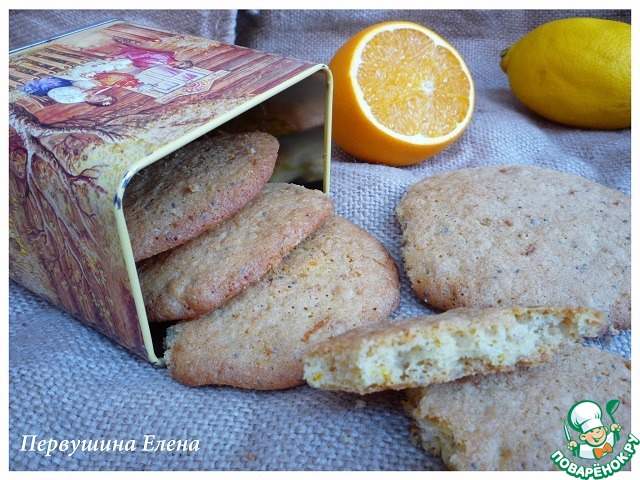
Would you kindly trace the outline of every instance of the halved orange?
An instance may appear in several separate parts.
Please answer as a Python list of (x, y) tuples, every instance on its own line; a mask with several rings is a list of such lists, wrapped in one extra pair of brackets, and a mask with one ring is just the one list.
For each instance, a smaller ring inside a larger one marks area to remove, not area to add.
[(363, 161), (399, 166), (411, 165), (431, 157), (451, 144), (463, 133), (471, 119), (475, 97), (473, 82), (468, 68), (459, 53), (449, 43), (427, 28), (411, 22), (392, 21), (374, 25), (353, 36), (337, 52), (329, 64), (334, 81), (333, 124), (332, 132), (334, 140), (348, 153)]

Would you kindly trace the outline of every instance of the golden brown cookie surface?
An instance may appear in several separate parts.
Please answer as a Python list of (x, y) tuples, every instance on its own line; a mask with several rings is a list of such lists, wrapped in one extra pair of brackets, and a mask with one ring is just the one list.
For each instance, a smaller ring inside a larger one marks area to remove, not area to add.
[(389, 316), (399, 304), (400, 290), (397, 268), (386, 249), (375, 237), (341, 217), (333, 216), (317, 231), (291, 251), (282, 263), (258, 282), (231, 299), (215, 311), (193, 320), (182, 322), (170, 328), (167, 334), (165, 360), (173, 377), (182, 383), (191, 386), (215, 384), (257, 389), (280, 389), (303, 384), (302, 357), (311, 345), (355, 327), (375, 323)]
[(630, 198), (620, 192), (572, 174), (533, 167), (497, 166), (457, 170), (427, 178), (412, 186), (395, 211), (403, 229), (403, 254), (406, 271), (416, 294), (435, 308), (444, 310), (460, 307), (533, 305), (566, 305), (583, 306), (601, 310), (615, 329), (630, 327)]
[[(458, 470), (553, 470), (555, 466), (550, 456), (559, 449), (570, 460), (582, 465), (593, 466), (594, 460), (582, 461), (568, 450), (564, 426), (569, 411), (574, 404), (586, 399), (596, 402), (602, 409), (602, 421), (609, 430), (613, 422), (606, 410), (606, 404), (612, 400), (619, 400), (619, 407), (613, 417), (622, 428), (619, 444), (614, 447), (617, 455), (630, 432), (631, 378), (630, 363), (621, 356), (596, 348), (574, 344), (555, 356), (552, 362), (529, 368), (519, 368), (512, 372), (470, 377), (452, 382), (432, 385), (410, 391), (407, 412), (415, 421), (417, 437), (428, 453), (442, 457), (447, 468)], [(569, 428), (569, 436), (580, 444), (580, 433)], [(610, 456), (602, 459), (606, 464)]]
[(272, 174), (278, 150), (278, 141), (273, 137), (260, 131), (204, 138), (191, 143), (137, 173), (126, 188), (123, 205), (135, 261), (145, 259), (181, 244), (219, 223), (228, 219), (259, 193)]
[(197, 237), (173, 249), (141, 262), (138, 272), (149, 320), (175, 320), (192, 318), (216, 309), (225, 301), (260, 279), (267, 271), (276, 266), (289, 251), (320, 226), (333, 210), (333, 203), (329, 196), (317, 190), (311, 190), (295, 185), (270, 182), (256, 197), (231, 219), (203, 233)]

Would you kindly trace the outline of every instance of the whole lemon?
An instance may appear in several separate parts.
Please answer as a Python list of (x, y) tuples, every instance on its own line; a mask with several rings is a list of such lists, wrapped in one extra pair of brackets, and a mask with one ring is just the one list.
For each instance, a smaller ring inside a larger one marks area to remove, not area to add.
[(631, 26), (623, 22), (590, 18), (568, 18), (547, 23), (533, 30), (502, 53), (501, 68), (508, 75), (511, 88), (515, 96), (530, 109), (548, 119), (564, 124), (577, 127), (608, 130), (626, 128), (631, 125)]

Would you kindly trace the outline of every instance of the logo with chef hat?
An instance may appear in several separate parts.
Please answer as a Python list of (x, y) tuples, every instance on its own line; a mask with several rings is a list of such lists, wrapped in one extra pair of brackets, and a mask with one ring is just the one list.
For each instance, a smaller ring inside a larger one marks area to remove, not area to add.
[[(573, 455), (583, 459), (593, 459), (597, 460), (613, 452), (613, 448), (620, 437), (621, 426), (615, 422), (613, 415), (620, 402), (616, 400), (612, 400), (606, 404), (606, 411), (612, 423), (608, 430), (603, 421), (603, 410), (595, 401), (583, 400), (573, 405), (567, 415), (567, 420), (564, 426), (567, 447)], [(572, 439), (567, 428), (567, 423), (574, 430), (580, 433), (579, 438), (584, 443), (580, 444)]]

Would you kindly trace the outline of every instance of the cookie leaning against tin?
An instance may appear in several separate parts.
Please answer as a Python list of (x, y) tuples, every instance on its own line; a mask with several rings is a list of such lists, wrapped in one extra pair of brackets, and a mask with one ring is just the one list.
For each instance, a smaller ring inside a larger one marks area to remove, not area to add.
[(388, 389), (403, 389), (450, 381), (470, 375), (512, 370), (519, 365), (533, 365), (548, 361), (562, 346), (586, 337), (597, 337), (604, 328), (602, 314), (594, 310), (579, 308), (549, 307), (514, 307), (510, 308), (462, 308), (450, 310), (441, 314), (398, 320), (352, 330), (316, 345), (305, 357), (304, 378), (314, 387), (335, 390), (341, 390), (363, 394)]
[(272, 174), (278, 150), (278, 141), (273, 137), (260, 131), (202, 139), (193, 142), (137, 173), (126, 188), (123, 205), (135, 261), (139, 261), (180, 245), (215, 225), (228, 219), (259, 193)]
[[(415, 420), (415, 436), (429, 454), (441, 456), (447, 468), (459, 470), (554, 470), (555, 465), (550, 457), (558, 450), (576, 464), (592, 467), (595, 460), (582, 460), (569, 451), (564, 425), (571, 407), (578, 402), (589, 399), (601, 406), (601, 420), (609, 431), (612, 423), (620, 424), (622, 431), (617, 445), (613, 446), (614, 454), (618, 454), (630, 430), (631, 382), (630, 363), (621, 356), (596, 348), (574, 344), (562, 351), (549, 363), (529, 368), (519, 368), (513, 372), (474, 376), (452, 382), (436, 384), (408, 391), (407, 414)], [(607, 403), (619, 399), (619, 407), (615, 414), (615, 423), (605, 411)], [(580, 432), (567, 429), (568, 435), (579, 443)], [(608, 462), (611, 455), (601, 460)]]
[(137, 268), (149, 320), (175, 320), (192, 318), (216, 309), (225, 301), (257, 281), (269, 270), (278, 264), (287, 253), (322, 224), (333, 211), (333, 203), (329, 196), (317, 190), (310, 190), (300, 186), (280, 183), (269, 183), (256, 197), (231, 219), (203, 233), (197, 237), (173, 249), (143, 261)]
[(618, 191), (571, 174), (533, 167), (501, 166), (458, 170), (424, 179), (410, 188), (395, 211), (403, 229), (403, 254), (406, 271), (416, 294), (435, 308), (445, 310), (460, 307), (535, 305), (579, 305), (602, 311), (616, 330), (630, 327), (630, 198)]
[(257, 389), (281, 389), (303, 384), (302, 357), (311, 345), (353, 328), (378, 322), (391, 314), (399, 304), (400, 290), (397, 268), (386, 249), (375, 237), (341, 217), (333, 216), (317, 231), (291, 251), (282, 263), (259, 281), (225, 303), (217, 310), (193, 320), (182, 322), (168, 329), (164, 359), (173, 377), (181, 383), (191, 386), (215, 384)]

